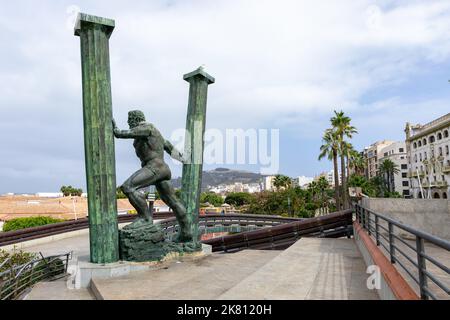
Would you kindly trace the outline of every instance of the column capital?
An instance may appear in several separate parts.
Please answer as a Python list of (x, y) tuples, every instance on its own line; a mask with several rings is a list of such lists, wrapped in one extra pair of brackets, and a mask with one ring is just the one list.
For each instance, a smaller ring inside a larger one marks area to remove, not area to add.
[(203, 66), (200, 67), (194, 71), (184, 75), (183, 78), (185, 80), (189, 82), (192, 78), (196, 77), (196, 76), (204, 78), (207, 80), (208, 84), (212, 84), (215, 83), (215, 79), (204, 70)]
[(87, 14), (85, 13), (81, 13), (81, 11), (78, 15), (75, 26), (74, 31), (75, 36), (80, 36), (80, 32), (83, 26), (83, 25), (87, 24), (96, 25), (102, 25), (106, 27), (107, 33), (109, 37), (112, 33), (115, 27), (115, 21), (111, 19), (101, 17)]

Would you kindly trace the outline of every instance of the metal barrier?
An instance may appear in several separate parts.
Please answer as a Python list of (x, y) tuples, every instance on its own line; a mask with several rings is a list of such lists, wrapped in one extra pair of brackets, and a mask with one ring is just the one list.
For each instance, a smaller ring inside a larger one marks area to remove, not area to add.
[[(428, 280), (430, 280), (448, 295), (450, 295), (450, 289), (440, 280), (434, 275), (427, 270), (427, 260), (447, 274), (450, 274), (450, 268), (429, 255), (425, 251), (425, 241), (426, 241), (450, 252), (450, 242), (446, 240), (436, 237), (428, 233), (415, 229), (369, 209), (356, 204), (356, 221), (368, 232), (369, 236), (374, 237), (377, 246), (380, 246), (386, 250), (392, 264), (398, 264), (419, 287), (421, 299), (437, 299), (437, 297), (430, 289)], [(401, 237), (395, 234), (396, 228), (405, 231), (414, 236), (415, 240), (415, 247)], [(398, 241), (412, 251), (414, 256), (412, 257), (403, 251), (396, 243)], [(412, 265), (417, 272), (415, 276), (401, 260), (402, 257)]]
[[(40, 281), (45, 280), (55, 280), (65, 276), (67, 273), (68, 262), (71, 258), (72, 252), (61, 255), (57, 255), (48, 257), (43, 257), (39, 259), (36, 259), (25, 264), (13, 267), (1, 273), (0, 274), (0, 300), (13, 300), (18, 298), (26, 289)], [(6, 264), (8, 260), (2, 262), (2, 266)]]
[[(233, 227), (239, 226), (241, 231), (245, 231), (276, 226), (282, 224), (290, 223), (296, 221), (300, 221), (305, 220), (300, 218), (287, 218), (276, 216), (261, 215), (241, 214), (228, 214), (224, 215), (220, 214), (207, 215), (199, 216), (199, 230), (201, 234), (208, 233), (208, 229), (212, 228), (216, 229), (220, 227), (224, 229), (222, 231), (228, 232), (233, 231)], [(169, 218), (158, 223), (161, 228), (166, 234), (166, 238), (171, 239), (178, 231), (178, 221), (174, 218)], [(218, 230), (214, 231), (218, 233)]]
[[(82, 219), (66, 221), (64, 222), (35, 227), (14, 231), (4, 232), (0, 232), (0, 247), (14, 244), (22, 242), (41, 238), (64, 233), (85, 229), (89, 228), (89, 222), (87, 218), (82, 218)], [(118, 223), (126, 223), (131, 222), (138, 216), (134, 215), (122, 215), (118, 216)], [(159, 212), (154, 214), (154, 219), (166, 219), (173, 216), (173, 212)]]
[(352, 226), (352, 218), (353, 210), (346, 210), (319, 217), (292, 221), (257, 230), (221, 237), (203, 241), (203, 243), (211, 245), (213, 252), (231, 252), (246, 249), (269, 250), (277, 250), (286, 249), (302, 237), (333, 237), (333, 238), (345, 236), (350, 237), (353, 231)]

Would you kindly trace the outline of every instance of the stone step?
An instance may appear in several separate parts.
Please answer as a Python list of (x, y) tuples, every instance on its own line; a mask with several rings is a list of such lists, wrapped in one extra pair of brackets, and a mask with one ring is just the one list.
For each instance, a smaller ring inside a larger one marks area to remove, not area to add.
[(325, 239), (303, 238), (277, 256), (273, 259), (219, 296), (218, 299), (223, 300), (267, 299), (282, 300), (303, 299), (356, 300), (360, 299), (367, 300), (379, 299), (376, 291), (368, 291), (366, 282), (369, 275), (365, 273), (366, 266), (355, 244), (353, 239)]

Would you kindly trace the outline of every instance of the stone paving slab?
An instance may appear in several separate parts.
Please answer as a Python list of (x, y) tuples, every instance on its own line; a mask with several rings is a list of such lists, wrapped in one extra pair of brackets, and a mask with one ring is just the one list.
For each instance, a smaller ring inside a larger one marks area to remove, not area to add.
[(379, 295), (374, 291), (369, 291), (366, 286), (367, 274), (365, 274), (366, 267), (357, 249), (353, 239), (324, 239), (304, 238), (299, 241), (240, 283), (223, 294), (217, 299), (235, 299), (242, 300), (253, 299), (298, 300), (307, 299), (346, 300), (350, 299), (377, 300)]
[(227, 290), (241, 281), (278, 255), (280, 251), (245, 250), (237, 253), (229, 254), (215, 254), (198, 261), (174, 263), (165, 269), (137, 272), (124, 277), (109, 279), (93, 279), (94, 291), (98, 294), (100, 299), (111, 300), (148, 300), (167, 299), (180, 300), (189, 299), (193, 300), (204, 299), (215, 299)]
[(47, 282), (42, 282), (35, 285), (29, 293), (24, 296), (23, 300), (95, 300), (95, 298), (88, 289), (81, 289), (77, 290), (67, 288), (66, 280), (62, 279), (57, 281)]

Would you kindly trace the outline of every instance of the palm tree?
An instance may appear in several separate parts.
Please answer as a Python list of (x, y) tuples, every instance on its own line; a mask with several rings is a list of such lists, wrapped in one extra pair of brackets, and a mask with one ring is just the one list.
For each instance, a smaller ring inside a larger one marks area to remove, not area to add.
[(345, 210), (349, 202), (348, 199), (347, 183), (346, 178), (345, 162), (346, 154), (345, 137), (352, 138), (353, 134), (357, 132), (356, 128), (350, 125), (351, 118), (345, 115), (343, 111), (338, 112), (334, 111), (335, 116), (330, 119), (332, 126), (336, 133), (338, 140), (340, 158), (341, 158), (342, 191), (343, 199), (343, 206)]
[(352, 149), (349, 153), (349, 162), (348, 164), (349, 168), (350, 168), (354, 170), (355, 174), (359, 175), (363, 175), (364, 173), (364, 168), (366, 167), (366, 163), (364, 158), (361, 154), (361, 153), (356, 150)]
[(338, 138), (335, 131), (332, 129), (327, 129), (322, 137), (323, 143), (320, 148), (320, 153), (318, 159), (321, 160), (326, 157), (329, 160), (333, 161), (334, 172), (335, 190), (335, 197), (337, 211), (341, 209), (341, 203), (339, 193), (339, 186), (338, 165), (337, 160), (338, 156), (339, 144)]
[(280, 175), (276, 175), (273, 182), (274, 187), (278, 190), (282, 188), (286, 188), (286, 189), (290, 188), (292, 184), (292, 180), (288, 176), (282, 175), (278, 174)]
[(328, 206), (328, 200), (325, 196), (325, 193), (328, 188), (329, 188), (329, 184), (325, 177), (322, 176), (318, 179), (317, 184), (317, 188), (320, 192), (321, 198), (321, 208), (323, 208), (325, 210)]
[(394, 181), (394, 176), (400, 172), (399, 167), (399, 166), (389, 159), (384, 159), (381, 163), (379, 167), (379, 171), (380, 173), (383, 177), (387, 187), (388, 191), (388, 192), (392, 192), (395, 190)]

